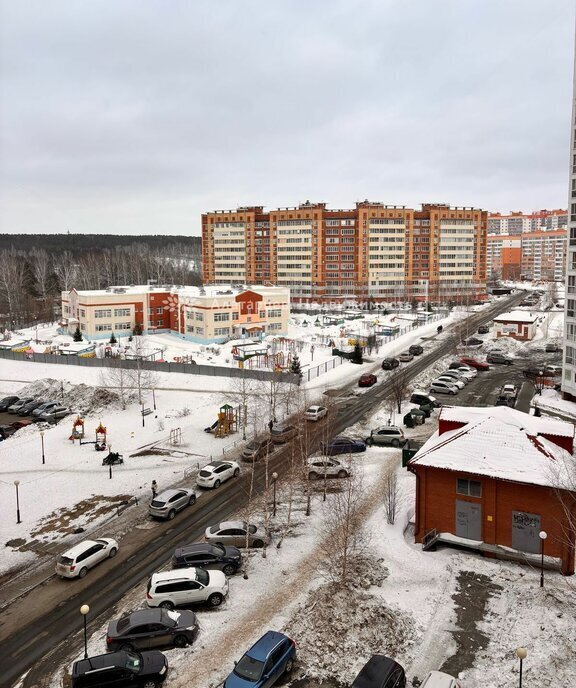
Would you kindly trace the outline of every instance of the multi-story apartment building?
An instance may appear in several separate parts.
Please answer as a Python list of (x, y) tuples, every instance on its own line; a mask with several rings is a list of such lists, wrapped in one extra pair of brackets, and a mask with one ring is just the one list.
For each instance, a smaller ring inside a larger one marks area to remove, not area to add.
[(161, 287), (143, 285), (124, 287), (113, 287), (103, 290), (78, 291), (74, 289), (62, 292), (63, 327), (72, 335), (78, 326), (84, 336), (91, 339), (109, 339), (113, 332), (116, 337), (131, 334), (137, 325), (144, 334), (171, 332), (191, 341), (202, 343), (221, 342), (232, 339), (270, 334), (287, 334), (290, 309), (290, 294), (288, 289), (280, 287), (260, 287), (253, 289), (225, 287)]
[(563, 372), (561, 386), (564, 397), (571, 400), (576, 401), (576, 52), (575, 50), (574, 77), (572, 100), (571, 136), (569, 179), (569, 195), (568, 240), (566, 270), (565, 318), (564, 341)]
[(560, 209), (548, 210), (545, 209), (526, 214), (520, 211), (507, 214), (495, 213), (490, 213), (488, 217), (488, 235), (501, 235), (514, 236), (530, 232), (549, 231), (553, 231), (567, 228), (567, 211)]
[(453, 208), (444, 204), (426, 204), (419, 210), (367, 201), (357, 203), (354, 209), (327, 209), (325, 203), (305, 203), (298, 206), (265, 212), (262, 206), (245, 207), (234, 210), (209, 212), (202, 215), (203, 276), (205, 284), (218, 284), (222, 282), (245, 282), (249, 284), (273, 284), (290, 288), (292, 301), (372, 300), (394, 301), (413, 297), (438, 301), (480, 298), (485, 294), (486, 262), (487, 212), (471, 208)]
[(501, 279), (508, 280), (536, 280), (559, 281), (564, 280), (567, 240), (567, 230), (552, 230), (531, 232), (520, 235), (488, 235), (487, 240), (487, 273), (489, 281)]

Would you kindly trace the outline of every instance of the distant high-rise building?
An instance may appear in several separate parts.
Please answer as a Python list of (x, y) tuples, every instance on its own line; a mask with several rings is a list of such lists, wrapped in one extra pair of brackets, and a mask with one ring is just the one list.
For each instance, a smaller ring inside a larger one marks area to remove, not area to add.
[(520, 235), (487, 235), (487, 273), (489, 281), (502, 279), (507, 280), (532, 280), (563, 281), (565, 272), (567, 234), (566, 229), (545, 231), (533, 231)]
[(290, 287), (292, 302), (362, 301), (395, 301), (416, 298), (420, 300), (461, 302), (470, 298), (481, 298), (486, 292), (486, 262), (487, 212), (472, 208), (453, 208), (445, 204), (424, 204), (419, 210), (367, 201), (357, 203), (354, 209), (329, 210), (324, 203), (304, 203), (298, 206), (265, 212), (262, 206), (241, 207), (235, 210), (209, 212), (202, 215), (203, 280), (205, 284), (234, 283), (271, 284)]
[(567, 228), (567, 211), (560, 209), (548, 210), (545, 209), (526, 214), (520, 211), (507, 214), (495, 213), (488, 214), (488, 235), (505, 235), (512, 236), (532, 232), (540, 232), (561, 230)]

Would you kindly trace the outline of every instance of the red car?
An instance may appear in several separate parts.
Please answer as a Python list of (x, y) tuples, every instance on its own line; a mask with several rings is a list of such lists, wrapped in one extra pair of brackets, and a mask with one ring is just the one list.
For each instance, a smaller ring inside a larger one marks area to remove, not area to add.
[(370, 387), (376, 383), (377, 379), (376, 375), (372, 374), (364, 374), (359, 378), (358, 387)]
[(485, 371), (490, 369), (490, 367), (487, 363), (479, 361), (473, 358), (461, 358), (460, 361), (462, 364), (467, 365), (480, 371)]

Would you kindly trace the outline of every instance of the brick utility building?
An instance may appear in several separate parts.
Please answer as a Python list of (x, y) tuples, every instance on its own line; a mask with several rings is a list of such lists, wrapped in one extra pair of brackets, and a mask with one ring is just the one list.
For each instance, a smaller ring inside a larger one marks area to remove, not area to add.
[(487, 235), (487, 271), (488, 279), (521, 280), (531, 280), (564, 281), (567, 244), (567, 229), (529, 232), (521, 235)]
[(537, 331), (538, 316), (527, 311), (522, 311), (518, 310), (502, 314), (493, 319), (494, 326), (493, 333), (495, 337), (510, 337), (518, 340), (527, 341), (532, 340)]
[(242, 207), (235, 210), (210, 212), (202, 215), (203, 280), (205, 284), (235, 283), (272, 284), (289, 288), (294, 302), (321, 302), (350, 300), (391, 302), (416, 298), (422, 301), (461, 301), (484, 298), (486, 290), (486, 256), (487, 212), (471, 208), (453, 208), (444, 204), (424, 204), (420, 210), (368, 201), (356, 203), (355, 209), (329, 210), (324, 203), (305, 203), (296, 207), (267, 211), (261, 206)]
[(544, 530), (547, 535), (544, 546), (545, 555), (561, 559), (563, 575), (574, 574), (576, 510), (576, 467), (573, 456), (574, 428), (572, 424), (546, 418), (537, 418), (507, 407), (487, 408), (446, 407), (441, 410), (438, 430), (409, 462), (408, 469), (416, 475), (416, 511), (415, 538), (417, 542), (429, 542), (435, 529), (435, 540), (465, 544), (495, 557), (501, 548), (511, 548), (517, 552), (540, 553), (541, 543), (539, 533)]
[(207, 288), (139, 285), (135, 286), (113, 287), (102, 290), (79, 291), (74, 289), (62, 292), (63, 327), (71, 335), (79, 325), (82, 334), (91, 339), (109, 339), (112, 333), (117, 337), (131, 334), (137, 325), (144, 334), (159, 333), (173, 333), (196, 343), (220, 343), (232, 339), (287, 333), (290, 310), (290, 294), (288, 289), (277, 287), (258, 287), (253, 290), (243, 287), (220, 286)]

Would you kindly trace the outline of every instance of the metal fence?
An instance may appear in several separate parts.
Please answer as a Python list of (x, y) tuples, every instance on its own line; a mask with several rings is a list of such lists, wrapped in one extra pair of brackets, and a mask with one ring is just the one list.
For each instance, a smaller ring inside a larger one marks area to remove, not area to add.
[(233, 368), (232, 367), (177, 363), (144, 361), (109, 358), (90, 358), (68, 355), (29, 353), (24, 353), (7, 350), (0, 350), (0, 358), (20, 361), (91, 367), (108, 368), (114, 367), (128, 369), (150, 370), (158, 372), (179, 373), (208, 376), (220, 376), (232, 378), (240, 378), (244, 377), (264, 381), (274, 380), (294, 384), (299, 384), (299, 376), (292, 373)]
[(342, 364), (344, 360), (341, 356), (336, 356), (326, 361), (325, 362), (307, 370), (303, 371), (303, 378), (308, 382), (313, 379), (329, 371)]

